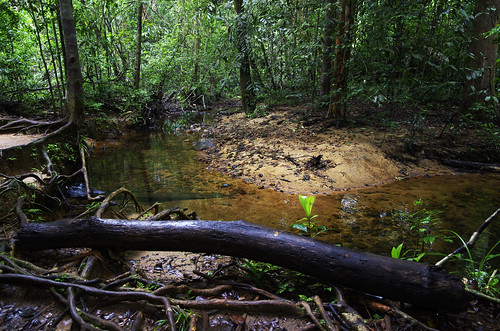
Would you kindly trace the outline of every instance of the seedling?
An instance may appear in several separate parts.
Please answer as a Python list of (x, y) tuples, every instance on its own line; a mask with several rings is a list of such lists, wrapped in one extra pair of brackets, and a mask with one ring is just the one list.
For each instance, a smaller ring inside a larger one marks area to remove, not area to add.
[(312, 238), (314, 238), (320, 234), (329, 230), (324, 226), (320, 226), (316, 225), (316, 221), (313, 221), (314, 218), (318, 217), (318, 215), (312, 215), (312, 208), (315, 200), (314, 196), (307, 197), (303, 195), (299, 195), (299, 200), (305, 212), (306, 217), (298, 220), (289, 227), (296, 229)]

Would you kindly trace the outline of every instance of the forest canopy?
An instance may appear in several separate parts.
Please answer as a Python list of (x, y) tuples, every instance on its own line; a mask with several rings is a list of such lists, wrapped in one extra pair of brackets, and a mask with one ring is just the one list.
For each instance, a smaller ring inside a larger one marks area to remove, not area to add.
[[(462, 116), (467, 114), (483, 121), (498, 121), (497, 92), (495, 86), (497, 51), (496, 37), (499, 1), (476, 0), (360, 1), (349, 0), (335, 1), (298, 0), (288, 1), (237, 0), (233, 1), (184, 0), (178, 1), (143, 0), (125, 1), (94, 0), (90, 1), (73, 0), (72, 5), (82, 77), (86, 111), (98, 113), (111, 110), (130, 115), (135, 121), (145, 122), (157, 112), (162, 100), (171, 99), (186, 105), (204, 105), (217, 100), (241, 95), (244, 109), (251, 113), (259, 102), (310, 102), (318, 109), (328, 109), (337, 116), (346, 117), (346, 102), (354, 99), (387, 107), (392, 112), (395, 106), (448, 105), (450, 117), (455, 113), (454, 106), (458, 107)], [(50, 109), (61, 113), (65, 103), (66, 83), (64, 49), (59, 4), (56, 0), (0, 0), (0, 100), (3, 110), (17, 109), (28, 113)]]

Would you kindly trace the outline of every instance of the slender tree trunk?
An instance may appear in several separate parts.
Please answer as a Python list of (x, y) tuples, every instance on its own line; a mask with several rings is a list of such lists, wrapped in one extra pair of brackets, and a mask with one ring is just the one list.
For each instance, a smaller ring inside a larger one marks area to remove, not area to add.
[[(58, 32), (59, 24), (56, 28), (56, 20), (58, 23), (59, 17), (57, 13), (52, 19), (52, 26), (54, 37), (56, 48), (57, 67), (59, 71), (60, 82), (60, 86), (58, 87), (58, 91), (61, 99), (60, 106), (60, 115), (62, 115), (64, 111), (63, 101), (65, 93), (64, 89), (65, 83), (63, 66), (61, 60), (61, 48), (59, 44)], [(50, 11), (58, 12), (55, 8)]]
[(49, 88), (51, 99), (51, 104), (54, 109), (55, 107), (55, 101), (54, 92), (51, 80), (50, 73), (48, 69), (47, 63), (44, 55), (39, 28), (38, 25), (38, 21), (36, 16), (37, 14), (34, 7), (31, 3), (29, 3), (30, 9), (29, 11), (33, 20), (34, 25), (37, 38), (38, 45), (44, 68)]
[(500, 0), (477, 0), (475, 8), (475, 18), (473, 21), (472, 32), (473, 36), (469, 48), (469, 53), (472, 54), (471, 65), (471, 70), (467, 75), (465, 82), (465, 88), (463, 102), (463, 106), (466, 111), (477, 104), (488, 104), (492, 105), (493, 101), (490, 97), (495, 95), (495, 85), (496, 67), (498, 44), (495, 42), (496, 36), (492, 36), (486, 37), (484, 34), (488, 32), (499, 23)]
[(83, 81), (79, 57), (75, 25), (73, 17), (73, 11), (72, 0), (59, 0), (61, 21), (65, 51), (65, 59), (67, 90), (67, 112), (76, 124), (80, 124), (84, 119), (84, 108)]
[(242, 107), (246, 114), (251, 114), (255, 110), (256, 104), (254, 90), (251, 75), (250, 65), (249, 46), (247, 42), (247, 22), (244, 13), (243, 0), (234, 0), (234, 4), (237, 17), (237, 24), (236, 35), (235, 37), (240, 59), (240, 86)]
[(340, 118), (345, 115), (343, 111), (345, 104), (345, 94), (347, 87), (346, 62), (347, 63), (349, 56), (350, 41), (349, 38), (350, 25), (352, 17), (353, 1), (351, 0), (342, 0), (340, 3), (337, 26), (337, 33), (335, 45), (335, 57), (333, 66), (334, 74), (332, 87), (329, 105), (328, 114), (332, 113), (335, 117)]
[[(44, 5), (42, 1), (40, 0), (41, 11), (43, 20), (44, 22), (47, 41), (49, 46), (49, 51), (51, 58), (52, 66), (53, 64), (54, 76), (56, 81), (56, 85), (58, 96), (58, 98), (59, 110), (62, 111), (63, 107), (62, 101), (63, 103), (62, 95), (61, 91), (62, 87), (59, 81), (58, 70), (53, 49), (52, 48), (51, 38), (50, 34), (49, 25), (46, 18), (46, 14), (44, 9)], [(58, 46), (57, 39), (56, 40), (56, 47)]]
[(136, 62), (134, 78), (134, 85), (135, 89), (138, 89), (140, 84), (140, 78), (141, 58), (142, 36), (142, 26), (143, 6), (144, 6), (142, 1), (140, 1), (138, 10), (137, 29), (137, 34), (136, 57)]
[(273, 91), (274, 90), (275, 91), (278, 89), (274, 78), (274, 73), (271, 66), (270, 65), (266, 51), (264, 44), (261, 40), (260, 43), (259, 41), (261, 47), (264, 63), (264, 64), (269, 75)]
[(321, 81), (320, 96), (321, 98), (330, 94), (331, 83), (332, 79), (332, 69), (333, 47), (334, 45), (333, 40), (333, 36), (335, 32), (335, 25), (334, 21), (335, 11), (335, 0), (327, 0), (327, 6), (325, 16), (324, 38), (323, 43), (323, 55), (322, 72)]

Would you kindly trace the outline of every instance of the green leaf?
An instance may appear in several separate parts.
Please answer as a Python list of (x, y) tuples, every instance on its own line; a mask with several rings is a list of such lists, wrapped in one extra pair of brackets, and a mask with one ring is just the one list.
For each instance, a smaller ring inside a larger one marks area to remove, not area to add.
[(426, 253), (422, 253), (420, 254), (416, 257), (413, 258), (413, 261), (418, 262), (419, 262), (420, 259), (424, 256), (425, 256)]
[(308, 231), (307, 227), (303, 224), (297, 223), (293, 224), (292, 223), (291, 227), (300, 231), (305, 232), (307, 233)]
[(314, 203), (315, 198), (312, 196), (308, 197), (303, 195), (299, 195), (299, 200), (306, 214), (307, 218), (310, 218), (312, 210), (312, 207)]
[(401, 243), (397, 248), (395, 247), (392, 248), (391, 253), (391, 257), (394, 258), (398, 259), (400, 258), (403, 245), (403, 243)]

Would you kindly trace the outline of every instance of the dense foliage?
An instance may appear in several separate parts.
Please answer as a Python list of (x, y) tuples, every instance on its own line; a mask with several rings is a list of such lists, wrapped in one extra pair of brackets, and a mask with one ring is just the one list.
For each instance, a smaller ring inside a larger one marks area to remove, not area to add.
[[(340, 30), (328, 31), (325, 26), (341, 27), (337, 14), (346, 2), (351, 6), (350, 28), (345, 38), (337, 38), (335, 47), (349, 50), (345, 63), (347, 81), (342, 102), (355, 98), (391, 107), (395, 104), (405, 106), (442, 103), (457, 105), (463, 100), (465, 82), (483, 74), (471, 65), (470, 43), (473, 38), (473, 19), (478, 16), (476, 4), (485, 1), (429, 0), (408, 1), (321, 1), (311, 0), (273, 1), (251, 0), (243, 1), (244, 13), (237, 16), (233, 1), (211, 0), (190, 0), (170, 1), (148, 0), (126, 1), (93, 0), (89, 1), (73, 0), (74, 12), (87, 107), (90, 112), (113, 110), (132, 114), (136, 120), (142, 120), (164, 101), (173, 100), (192, 106), (206, 104), (219, 98), (237, 96), (242, 44), (249, 55), (252, 85), (258, 100), (284, 100), (317, 103), (322, 73), (323, 54), (329, 50), (323, 45), (327, 37), (335, 39)], [(64, 68), (57, 0), (17, 1), (0, 0), (0, 99), (2, 104), (22, 102), (25, 109), (33, 109), (32, 105), (41, 105), (45, 108), (62, 108), (64, 101)], [(484, 104), (474, 105), (489, 108), (488, 121), (498, 121), (495, 92), (484, 94)], [(137, 32), (142, 35), (140, 60), (141, 67), (139, 89), (134, 88), (134, 76), (137, 66)], [(139, 8), (143, 22), (141, 31), (137, 31)], [(240, 20), (245, 20), (245, 29), (240, 28)], [(333, 9), (333, 19), (326, 14)]]

